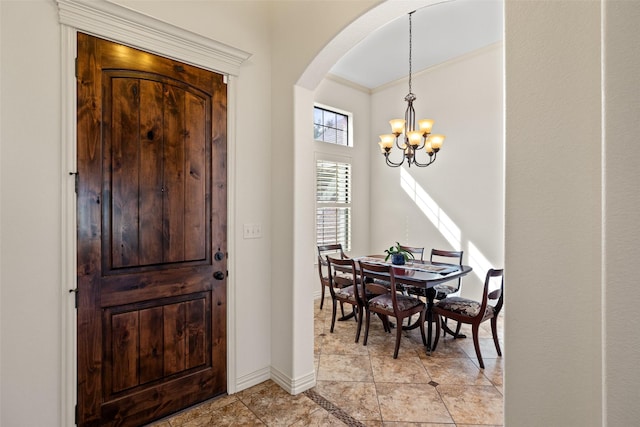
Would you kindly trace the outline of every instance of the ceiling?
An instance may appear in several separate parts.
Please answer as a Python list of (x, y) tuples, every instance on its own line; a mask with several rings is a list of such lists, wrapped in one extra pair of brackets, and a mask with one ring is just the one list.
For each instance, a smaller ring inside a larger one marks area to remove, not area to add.
[[(412, 64), (413, 74), (425, 69), (503, 40), (503, 0), (448, 0), (418, 9), (412, 16)], [(330, 74), (367, 88), (372, 89), (405, 77), (409, 74), (409, 15), (402, 15), (370, 34), (340, 59), (330, 70)]]

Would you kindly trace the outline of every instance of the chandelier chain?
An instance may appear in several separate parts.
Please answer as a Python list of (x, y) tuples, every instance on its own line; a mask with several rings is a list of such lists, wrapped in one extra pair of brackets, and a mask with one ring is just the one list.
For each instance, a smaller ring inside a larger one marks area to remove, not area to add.
[(412, 93), (412, 15), (415, 11), (409, 13), (409, 93)]

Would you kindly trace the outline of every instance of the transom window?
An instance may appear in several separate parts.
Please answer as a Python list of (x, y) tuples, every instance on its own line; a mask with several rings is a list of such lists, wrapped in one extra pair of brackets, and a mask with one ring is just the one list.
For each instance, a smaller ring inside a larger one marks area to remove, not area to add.
[(352, 146), (349, 129), (351, 127), (349, 114), (340, 112), (323, 107), (314, 106), (314, 140), (345, 146)]

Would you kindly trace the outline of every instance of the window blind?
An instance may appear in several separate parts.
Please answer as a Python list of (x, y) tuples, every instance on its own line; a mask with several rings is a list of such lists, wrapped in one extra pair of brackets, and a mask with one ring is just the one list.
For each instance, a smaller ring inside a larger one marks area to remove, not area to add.
[(345, 251), (349, 251), (351, 240), (351, 164), (331, 161), (317, 160), (316, 165), (316, 240), (318, 245), (340, 243)]

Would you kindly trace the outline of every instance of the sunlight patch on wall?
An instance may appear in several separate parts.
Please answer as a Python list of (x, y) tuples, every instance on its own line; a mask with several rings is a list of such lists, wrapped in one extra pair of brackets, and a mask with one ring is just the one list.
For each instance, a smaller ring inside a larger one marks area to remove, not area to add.
[(469, 255), (467, 259), (468, 259), (469, 264), (473, 269), (473, 273), (479, 278), (484, 281), (487, 271), (491, 268), (500, 268), (496, 266), (493, 266), (480, 250), (470, 241), (468, 244), (468, 251)]
[(454, 222), (439, 206), (419, 184), (415, 180), (406, 169), (401, 168), (400, 183), (402, 188), (429, 220), (440, 232), (447, 241), (451, 244), (454, 249), (460, 249), (461, 243), (461, 230)]

